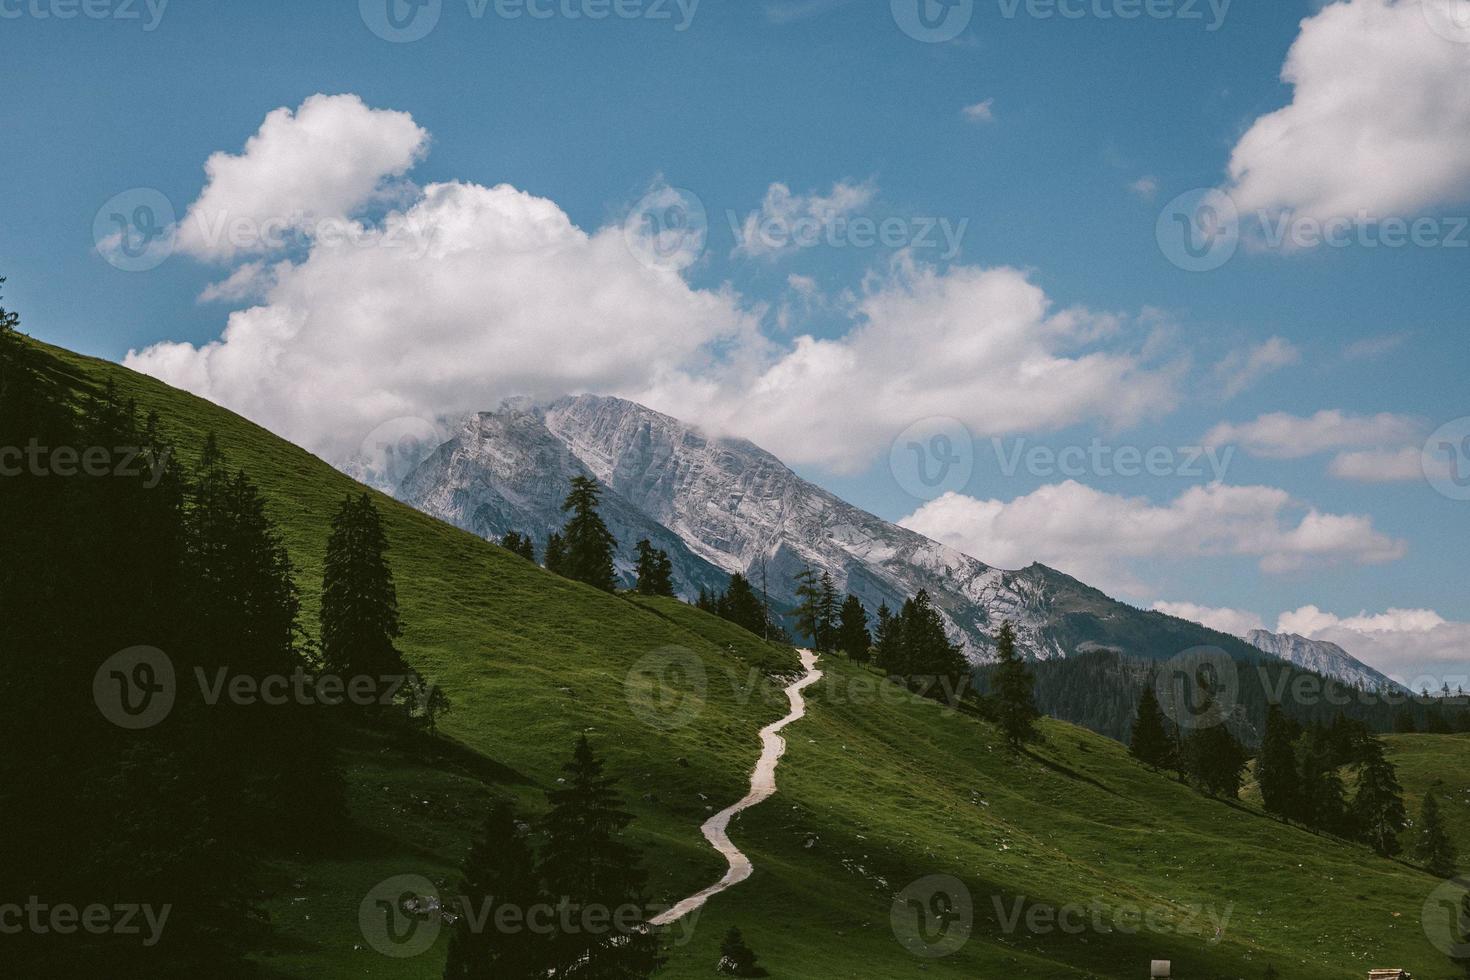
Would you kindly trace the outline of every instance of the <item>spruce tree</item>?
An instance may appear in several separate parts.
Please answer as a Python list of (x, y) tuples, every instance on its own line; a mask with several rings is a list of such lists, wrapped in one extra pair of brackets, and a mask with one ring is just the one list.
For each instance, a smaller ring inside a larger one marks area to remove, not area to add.
[(907, 682), (936, 700), (957, 702), (968, 689), (970, 669), (960, 647), (950, 641), (941, 616), (932, 603), (926, 590), (921, 591), (906, 603), (900, 615), (901, 627), (899, 635), (904, 651), (903, 656), (908, 668)]
[[(641, 866), (638, 852), (622, 838), (633, 817), (625, 810), (614, 779), (604, 775), (604, 764), (597, 758), (585, 736), (580, 737), (570, 762), (563, 766), (564, 777), (558, 788), (546, 792), (551, 808), (540, 823), (544, 844), (539, 868), (545, 893), (554, 907), (568, 906), (579, 913), (589, 909), (605, 915), (628, 906), (645, 907), (646, 874)], [(567, 976), (575, 968), (577, 976), (622, 980), (650, 976), (663, 962), (657, 939), (651, 932), (635, 929), (611, 943), (607, 935), (596, 935), (583, 928), (562, 929), (558, 923), (549, 939), (549, 961), (557, 976)]]
[(764, 977), (768, 973), (758, 965), (758, 958), (746, 943), (739, 927), (731, 927), (721, 944), (721, 957), (718, 967), (718, 972), (724, 975), (747, 978)]
[(716, 602), (716, 612), (723, 618), (757, 635), (762, 635), (765, 625), (765, 607), (744, 575), (737, 572), (732, 575), (728, 589)]
[(869, 659), (872, 640), (867, 627), (868, 616), (860, 600), (854, 595), (848, 594), (842, 606), (839, 615), (839, 624), (837, 632), (837, 647), (854, 661), (860, 663), (866, 663)]
[(535, 562), (534, 544), (530, 537), (517, 531), (509, 531), (502, 538), (500, 543), (503, 548), (531, 562)]
[(908, 674), (908, 665), (905, 659), (902, 638), (901, 622), (898, 617), (894, 616), (885, 602), (880, 605), (875, 626), (873, 655), (878, 667), (889, 677), (902, 677)]
[(1034, 737), (1034, 722), (1040, 716), (1034, 702), (1034, 678), (1016, 650), (1014, 626), (1008, 621), (1004, 621), (996, 636), (996, 650), (997, 662), (992, 673), (992, 686), (997, 702), (998, 719), (1008, 746), (1014, 751), (1018, 751), (1023, 743)]
[(674, 593), (671, 560), (665, 551), (654, 548), (646, 537), (636, 544), (637, 556), (635, 565), (636, 577), (635, 589), (640, 595), (673, 597)]
[(393, 574), (387, 560), (388, 544), (379, 513), (369, 493), (345, 497), (334, 516), (325, 556), (320, 618), (322, 657), (328, 671), (344, 676), (405, 676), (410, 672), (394, 642), (403, 634)]
[(1282, 710), (1279, 704), (1273, 703), (1268, 708), (1266, 725), (1261, 749), (1257, 759), (1255, 772), (1262, 796), (1264, 810), (1284, 820), (1288, 820), (1300, 810), (1297, 798), (1299, 782), (1295, 744), (1295, 727)]
[(1445, 879), (1453, 877), (1457, 870), (1457, 856), (1456, 849), (1450, 840), (1435, 793), (1431, 789), (1425, 797), (1415, 831), (1415, 843), (1412, 856), (1421, 865), (1432, 874)]
[(839, 607), (835, 585), (829, 573), (825, 572), (821, 576), (818, 610), (817, 648), (820, 652), (829, 653), (836, 651)]
[(1210, 796), (1237, 799), (1249, 758), (1245, 749), (1224, 723), (1194, 730), (1185, 738), (1184, 748), (1189, 775), (1197, 787)]
[(608, 592), (616, 591), (616, 576), (613, 559), (616, 541), (598, 513), (601, 488), (595, 479), (579, 476), (572, 479), (570, 492), (561, 509), (571, 515), (561, 534), (565, 541), (564, 576)]
[(1351, 821), (1361, 839), (1383, 857), (1393, 857), (1402, 851), (1398, 836), (1408, 822), (1402, 796), (1402, 789), (1397, 779), (1395, 768), (1384, 756), (1382, 745), (1375, 740), (1366, 759), (1358, 768), (1358, 784), (1351, 810)]
[(1130, 754), (1155, 770), (1168, 766), (1172, 746), (1164, 715), (1154, 690), (1154, 685), (1151, 680), (1143, 686), (1129, 744)]
[(544, 567), (549, 571), (559, 575), (566, 576), (566, 544), (562, 534), (553, 531), (549, 536), (544, 553)]
[[(505, 799), (493, 800), (479, 834), (464, 861), (457, 895), (463, 901), (449, 944), (443, 980), (497, 980), (508, 977), (544, 976), (547, 968), (545, 947), (528, 927), (525, 919), (530, 910), (541, 902), (533, 852), (525, 833), (519, 828), (514, 806)], [(517, 927), (504, 931), (496, 924), (502, 921), (520, 923)], [(500, 917), (501, 909), (509, 909), (518, 914)]]
[(813, 649), (821, 652), (822, 592), (820, 581), (815, 571), (810, 568), (805, 568), (795, 576), (797, 605), (793, 611), (798, 632), (809, 639)]

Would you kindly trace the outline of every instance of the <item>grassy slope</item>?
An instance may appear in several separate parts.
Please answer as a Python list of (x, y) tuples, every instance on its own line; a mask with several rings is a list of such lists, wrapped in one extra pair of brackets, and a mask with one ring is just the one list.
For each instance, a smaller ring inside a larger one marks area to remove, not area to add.
[[(1470, 758), (1470, 734), (1444, 735), (1416, 734), (1385, 736), (1389, 758), (1396, 767), (1405, 792), (1405, 800), (1411, 819), (1418, 819), (1424, 796), (1433, 788), (1452, 839), (1458, 849), (1461, 869), (1470, 869), (1470, 772), (1466, 769)], [(1413, 833), (1412, 828), (1401, 836), (1406, 847), (1412, 847)]]
[[(1062, 723), (1045, 723), (1046, 744), (1017, 761), (999, 749), (993, 728), (895, 691), (878, 697), (872, 676), (847, 663), (826, 663), (830, 680), (809, 692), (810, 717), (790, 729), (778, 797), (745, 815), (733, 832), (758, 865), (752, 880), (711, 903), (673, 953), (670, 977), (709, 977), (724, 929), (739, 923), (775, 977), (1138, 977), (1151, 957), (1173, 958), (1187, 977), (1257, 977), (1271, 961), (1284, 977), (1360, 977), (1373, 965), (1408, 965), (1421, 979), (1451, 975), (1418, 926), (1418, 910), (1435, 883), (1422, 873), (1338, 842), (1278, 826), (1245, 807), (1209, 801), (1133, 764), (1118, 744)], [(299, 977), (436, 977), (442, 952), (396, 961), (358, 948), (357, 903), (371, 886), (390, 875), (414, 872), (449, 882), (491, 784), (537, 807), (578, 731), (589, 731), (623, 782), (638, 821), (633, 835), (649, 852), (657, 897), (671, 900), (716, 878), (722, 867), (696, 831), (708, 811), (742, 795), (759, 727), (785, 713), (779, 683), (751, 667), (792, 670), (795, 657), (674, 601), (637, 602), (594, 593), (383, 497), (407, 631), (403, 645), (413, 663), (444, 686), (456, 705), (443, 730), (472, 751), (428, 759), (366, 737), (348, 756), (355, 827), (331, 857), (283, 867), (270, 903), (280, 940), (262, 959), (273, 975)], [(53, 351), (80, 379), (112, 378), (145, 409), (157, 409), (186, 451), (212, 428), (234, 462), (247, 468), (269, 496), (300, 573), (310, 626), (330, 512), (352, 483), (312, 456), (214, 406), (103, 362)], [(1003, 935), (996, 923), (993, 895), (1007, 907), (1020, 894), (1030, 903), (1203, 906), (1231, 917), (1220, 941), (1166, 934)], [(897, 944), (889, 920), (893, 895), (911, 881), (937, 872), (963, 877), (976, 903), (975, 936), (955, 956), (920, 962)], [(624, 677), (638, 658), (671, 644), (700, 656), (710, 678), (702, 712), (693, 724), (667, 734), (637, 721), (625, 698)]]

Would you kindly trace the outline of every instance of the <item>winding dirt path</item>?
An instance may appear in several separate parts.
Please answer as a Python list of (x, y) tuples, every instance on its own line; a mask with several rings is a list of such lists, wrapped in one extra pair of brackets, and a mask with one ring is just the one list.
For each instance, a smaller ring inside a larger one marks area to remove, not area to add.
[(703, 835), (717, 851), (726, 857), (730, 868), (719, 882), (683, 900), (668, 911), (649, 921), (652, 926), (664, 926), (674, 923), (700, 908), (711, 898), (748, 879), (753, 872), (753, 866), (748, 857), (735, 846), (728, 836), (728, 826), (734, 816), (770, 798), (776, 791), (775, 771), (786, 747), (786, 741), (778, 733), (788, 725), (804, 717), (806, 708), (802, 692), (824, 676), (816, 667), (818, 656), (807, 649), (798, 653), (806, 674), (786, 689), (791, 707), (790, 714), (761, 730), (762, 753), (752, 773), (750, 792), (739, 802), (711, 817), (702, 827)]

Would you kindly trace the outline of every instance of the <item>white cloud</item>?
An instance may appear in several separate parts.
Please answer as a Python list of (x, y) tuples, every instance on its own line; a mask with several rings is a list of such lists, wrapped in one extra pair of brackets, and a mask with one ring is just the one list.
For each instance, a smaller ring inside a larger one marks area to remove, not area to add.
[(421, 230), (421, 236), (396, 243), (367, 236), (362, 245), (316, 243), (302, 263), (281, 265), (262, 305), (232, 313), (222, 338), (203, 347), (166, 343), (128, 354), (126, 364), (234, 409), (285, 436), (334, 458), (350, 452), (368, 431), (395, 417), (453, 415), (492, 408), (504, 397), (520, 393), (543, 398), (584, 390), (617, 391), (632, 388), (701, 360), (704, 345), (719, 339), (750, 337), (753, 326), (731, 295), (691, 289), (681, 277), (639, 263), (617, 226), (589, 234), (576, 227), (554, 203), (507, 187), (451, 183), (427, 186), (420, 201), (388, 222)]
[(347, 218), (389, 190), (386, 182), (405, 173), (425, 152), (429, 136), (407, 113), (369, 108), (355, 95), (318, 95), (307, 98), (295, 112), (284, 107), (272, 111), (246, 144), (243, 154), (214, 153), (205, 164), (208, 183), (181, 223), (178, 245), (186, 252), (205, 259), (228, 260), (239, 254), (258, 254), (272, 250), (268, 241), (302, 233), (310, 236), (320, 221)]
[(735, 255), (764, 258), (775, 258), (799, 249), (804, 242), (818, 242), (823, 233), (872, 202), (876, 192), (872, 183), (857, 184), (839, 180), (826, 195), (795, 195), (785, 183), (770, 184), (760, 210), (749, 213), (741, 223)]
[(1352, 218), (1365, 211), (1370, 220), (1411, 216), (1436, 205), (1456, 203), (1470, 198), (1470, 44), (1456, 43), (1430, 29), (1431, 17), (1451, 23), (1458, 0), (1345, 0), (1329, 4), (1304, 22), (1282, 70), (1282, 79), (1295, 87), (1292, 104), (1256, 120), (1235, 147), (1229, 163), (1230, 191), (1242, 212), (1292, 213), (1317, 219)]
[(1449, 463), (1425, 458), (1423, 449), (1407, 446), (1396, 450), (1361, 450), (1341, 453), (1334, 457), (1329, 466), (1329, 473), (1336, 478), (1355, 482), (1378, 483), (1419, 481), (1426, 477), (1425, 467), (1440, 465), (1447, 471)]
[(1343, 619), (1314, 605), (1309, 605), (1280, 616), (1277, 631), (1336, 643), (1353, 655), (1416, 690), (1427, 684), (1436, 691), (1445, 680), (1453, 687), (1462, 683), (1470, 689), (1470, 623), (1448, 621), (1435, 611), (1426, 609), (1390, 609), (1383, 613), (1371, 614), (1365, 611)]
[(1207, 627), (1233, 636), (1244, 637), (1253, 630), (1264, 628), (1264, 622), (1260, 616), (1252, 612), (1228, 608), (1214, 608), (1187, 602), (1158, 601), (1152, 605), (1152, 609), (1174, 617), (1198, 623)]
[[(789, 460), (853, 472), (865, 466), (916, 418), (955, 414), (979, 436), (1044, 431), (1090, 422), (1120, 428), (1173, 409), (1186, 363), (1161, 363), (1153, 314), (1131, 319), (1074, 308), (1059, 310), (1027, 274), (1011, 268), (922, 268), (902, 253), (857, 289), (827, 299), (808, 278), (790, 279), (789, 298), (776, 308), (748, 305), (731, 288), (695, 289), (667, 265), (640, 262), (620, 225), (583, 231), (553, 202), (507, 187), (448, 182), (404, 189), (409, 200), (379, 217), (342, 218), (344, 234), (310, 239), (302, 248), (235, 257), (240, 266), (204, 296), (256, 303), (232, 312), (219, 339), (205, 345), (162, 343), (128, 354), (126, 364), (221, 403), (331, 459), (352, 451), (367, 431), (398, 417), (437, 418), (492, 408), (506, 395), (554, 396), (581, 391), (623, 395), (708, 426), (754, 438)], [(345, 136), (331, 146), (340, 163), (291, 182), (293, 201), (311, 184), (326, 204), (299, 199), (310, 214), (351, 211), (377, 192), (384, 169), (380, 124), (400, 134), (398, 162), (428, 138), (406, 117), (388, 122), (352, 97), (313, 97), (297, 113), (274, 111), (243, 157), (230, 157), (194, 203), (221, 201), (226, 190), (257, 212), (286, 199), (270, 188), (251, 198), (241, 160), (264, 167), (304, 118), (317, 129), (320, 111), (346, 114), (364, 125), (349, 127), (375, 165), (353, 164), (354, 146)], [(760, 331), (761, 320), (793, 320), (819, 308), (825, 318), (848, 316), (852, 323), (841, 336), (774, 342)], [(772, 207), (826, 218), (867, 202), (872, 189), (840, 183), (826, 197), (794, 199), (778, 192)]]
[(855, 301), (858, 324), (839, 339), (799, 336), (788, 350), (750, 374), (729, 374), (717, 382), (660, 386), (648, 396), (657, 408), (751, 438), (790, 462), (818, 464), (840, 472), (860, 469), (914, 421), (935, 416), (957, 417), (978, 437), (1050, 430), (1085, 421), (1122, 428), (1175, 407), (1183, 364), (1158, 365), (1139, 349), (1149, 344), (1135, 323), (1077, 308), (1055, 311), (1044, 291), (1016, 269), (954, 266), (942, 273), (899, 259), (888, 276), (873, 279)]
[(1406, 552), (1406, 544), (1377, 530), (1368, 516), (1323, 513), (1292, 499), (1286, 491), (1270, 487), (1213, 485), (1190, 488), (1167, 504), (1157, 505), (1144, 498), (1108, 494), (1072, 481), (1050, 485), (1010, 501), (982, 500), (950, 493), (925, 505), (899, 523), (989, 563), (1016, 568), (1037, 560), (1097, 585), (1136, 595), (1153, 589), (1139, 580), (1133, 564), (1140, 560), (1177, 560), (1223, 556), (1247, 556), (1257, 559), (1261, 570), (1270, 573), (1292, 571), (1311, 565), (1345, 562), (1368, 564), (1399, 560)]
[(974, 123), (988, 123), (994, 121), (994, 98), (988, 98), (980, 102), (967, 106), (961, 112), (967, 121)]
[(1400, 449), (1407, 445), (1417, 446), (1421, 443), (1427, 429), (1423, 421), (1409, 416), (1386, 413), (1369, 416), (1355, 415), (1337, 410), (1323, 410), (1310, 417), (1303, 417), (1282, 413), (1264, 414), (1252, 422), (1239, 424), (1220, 423), (1205, 436), (1205, 444), (1215, 446), (1237, 444), (1252, 455), (1278, 460), (1303, 458), (1331, 451), (1362, 449)]
[(1248, 350), (1235, 350), (1218, 364), (1215, 370), (1216, 378), (1226, 398), (1233, 398), (1270, 374), (1301, 362), (1301, 351), (1282, 337), (1274, 337)]
[(1155, 177), (1145, 175), (1129, 185), (1129, 190), (1144, 200), (1152, 201), (1157, 194), (1159, 187), (1158, 181)]

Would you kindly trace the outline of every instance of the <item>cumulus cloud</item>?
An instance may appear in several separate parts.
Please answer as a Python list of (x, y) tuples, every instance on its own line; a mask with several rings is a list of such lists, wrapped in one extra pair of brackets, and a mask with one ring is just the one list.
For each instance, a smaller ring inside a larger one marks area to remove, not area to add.
[(1264, 622), (1257, 613), (1229, 608), (1215, 608), (1188, 602), (1157, 601), (1152, 605), (1152, 609), (1174, 617), (1198, 623), (1214, 630), (1243, 638), (1253, 630), (1266, 628)]
[(1271, 374), (1300, 362), (1301, 351), (1282, 337), (1273, 337), (1263, 343), (1250, 349), (1234, 351), (1216, 366), (1215, 374), (1225, 398), (1233, 398)]
[[(792, 278), (788, 298), (776, 308), (749, 305), (729, 287), (695, 289), (666, 262), (640, 261), (636, 223), (584, 231), (553, 202), (517, 190), (452, 181), (414, 188), (400, 172), (429, 138), (406, 115), (365, 108), (355, 97), (317, 97), (296, 110), (273, 111), (240, 157), (216, 157), (193, 213), (224, 208), (260, 214), (299, 205), (304, 214), (339, 216), (335, 233), (262, 254), (203, 250), (207, 257), (232, 257), (238, 265), (201, 298), (237, 303), (218, 340), (201, 345), (162, 343), (128, 354), (126, 364), (227, 406), (332, 459), (353, 451), (366, 433), (395, 417), (440, 418), (493, 407), (508, 394), (545, 398), (583, 391), (622, 395), (717, 429), (754, 438), (791, 461), (859, 471), (916, 418), (955, 414), (979, 436), (1044, 431), (1093, 422), (1118, 429), (1173, 409), (1186, 363), (1162, 360), (1151, 313), (1134, 319), (1077, 308), (1058, 309), (1025, 272), (1009, 268), (921, 267), (905, 252), (840, 298), (826, 299), (811, 279)], [(871, 187), (838, 183), (828, 196), (797, 198), (782, 190), (767, 199), (773, 211), (830, 219), (870, 200)], [(792, 326), (819, 307), (825, 320), (849, 320), (840, 336), (772, 339), (761, 328), (770, 319)], [(385, 179), (396, 182), (403, 201), (378, 205)], [(262, 176), (279, 165), (288, 178), (278, 188)]]
[(838, 181), (828, 194), (795, 195), (785, 183), (773, 183), (768, 189), (761, 208), (748, 214), (742, 222), (734, 254), (760, 258), (775, 258), (821, 239), (822, 234), (872, 202), (876, 192), (873, 184)]
[(988, 123), (994, 121), (994, 98), (988, 98), (980, 102), (967, 106), (962, 110), (962, 114), (967, 121), (974, 123)]
[(1398, 448), (1420, 444), (1427, 430), (1423, 421), (1409, 416), (1387, 413), (1368, 416), (1346, 413), (1339, 410), (1323, 410), (1308, 418), (1279, 412), (1266, 414), (1249, 423), (1220, 423), (1205, 436), (1205, 444), (1214, 446), (1237, 444), (1254, 456), (1278, 460), (1303, 458), (1337, 450)]
[(1277, 631), (1336, 643), (1355, 656), (1415, 690), (1428, 686), (1434, 691), (1447, 681), (1454, 687), (1460, 684), (1470, 686), (1470, 623), (1449, 621), (1435, 611), (1427, 609), (1392, 609), (1372, 615), (1366, 611), (1343, 619), (1312, 604), (1280, 616)]
[(425, 152), (429, 138), (408, 113), (368, 108), (357, 95), (318, 95), (306, 99), (296, 111), (283, 107), (271, 112), (238, 156), (218, 151), (205, 162), (207, 184), (181, 223), (178, 244), (184, 251), (204, 259), (229, 260), (240, 254), (256, 254), (272, 250), (272, 243), (301, 232), (310, 237), (321, 222), (346, 218), (390, 190), (386, 182), (405, 173)]
[(1229, 190), (1242, 212), (1290, 213), (1319, 220), (1353, 218), (1364, 212), (1370, 220), (1416, 215), (1431, 207), (1470, 199), (1470, 44), (1456, 43), (1430, 27), (1435, 18), (1451, 25), (1459, 0), (1339, 0), (1304, 21), (1282, 69), (1282, 79), (1295, 88), (1291, 104), (1256, 120), (1235, 146), (1229, 164)]
[(1212, 485), (1191, 488), (1162, 506), (1143, 498), (1108, 494), (1072, 481), (1045, 486), (1012, 501), (984, 500), (951, 493), (926, 504), (899, 523), (989, 563), (1015, 568), (1037, 560), (1100, 586), (1135, 595), (1153, 591), (1137, 577), (1133, 562), (1145, 559), (1175, 560), (1222, 556), (1254, 557), (1263, 571), (1275, 574), (1314, 565), (1347, 562), (1369, 564), (1398, 560), (1406, 553), (1406, 544), (1376, 529), (1367, 516), (1324, 513), (1294, 500), (1286, 491), (1272, 487)]
[(791, 462), (812, 463), (845, 473), (860, 469), (914, 421), (935, 416), (957, 417), (977, 437), (1050, 430), (1085, 421), (1122, 428), (1175, 407), (1183, 364), (1158, 364), (1148, 350), (1147, 325), (1078, 308), (1056, 310), (1044, 291), (1018, 269), (953, 266), (942, 272), (898, 260), (889, 275), (871, 280), (865, 293), (855, 300), (857, 323), (846, 335), (830, 340), (803, 335), (771, 362), (749, 376), (732, 374), (717, 382), (660, 386), (649, 398), (672, 415), (699, 419), (723, 431), (738, 431)]
[(201, 347), (167, 342), (127, 355), (127, 365), (219, 402), (286, 436), (334, 457), (351, 451), (368, 430), (400, 416), (437, 417), (493, 408), (502, 397), (519, 394), (547, 398), (581, 390), (623, 391), (699, 360), (702, 348), (711, 341), (748, 336), (752, 325), (731, 295), (691, 289), (679, 275), (640, 263), (616, 226), (590, 234), (576, 227), (554, 203), (505, 186), (431, 184), (407, 212), (390, 214), (386, 223), (420, 229), (422, 237), (398, 242), (366, 235), (358, 243), (316, 244), (301, 263), (278, 267), (263, 304), (231, 313), (222, 338)]

